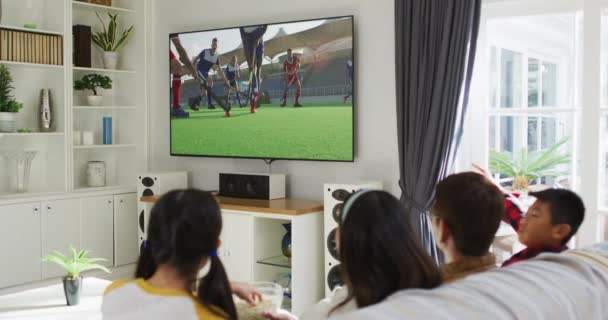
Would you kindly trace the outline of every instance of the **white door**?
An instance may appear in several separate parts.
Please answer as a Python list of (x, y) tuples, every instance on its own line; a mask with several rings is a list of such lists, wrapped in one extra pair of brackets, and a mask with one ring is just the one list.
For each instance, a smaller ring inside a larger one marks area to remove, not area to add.
[[(43, 256), (55, 250), (68, 255), (71, 246), (78, 250), (80, 247), (80, 199), (68, 199), (66, 200), (61, 200), (42, 202), (42, 229), (42, 254)], [(61, 267), (48, 263), (43, 263), (42, 274), (43, 279), (64, 275), (67, 273)]]
[(88, 258), (102, 258), (107, 260), (98, 263), (105, 266), (112, 266), (114, 262), (114, 196), (109, 195), (107, 196), (100, 196), (96, 197), (82, 198), (82, 206), (80, 215), (81, 221), (81, 229), (82, 249), (90, 250)]
[(0, 251), (2, 255), (2, 272), (0, 272), (0, 287), (5, 287), (40, 280), (41, 276), (41, 252), (40, 229), (40, 203), (28, 203), (12, 205), (0, 206), (0, 247)]
[(253, 278), (253, 217), (249, 215), (223, 211), (223, 226), (221, 235), (222, 245), (220, 249), (219, 255), (224, 265), (229, 278), (232, 281), (252, 282)]
[(115, 265), (118, 266), (134, 263), (137, 261), (139, 255), (138, 246), (138, 230), (137, 193), (131, 193), (129, 194), (123, 194), (114, 196), (114, 243)]

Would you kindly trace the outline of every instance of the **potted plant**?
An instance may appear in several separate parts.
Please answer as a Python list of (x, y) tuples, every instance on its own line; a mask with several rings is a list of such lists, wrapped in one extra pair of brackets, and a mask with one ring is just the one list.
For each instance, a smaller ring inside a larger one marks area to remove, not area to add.
[(46, 256), (42, 261), (56, 263), (66, 270), (67, 274), (63, 279), (63, 284), (66, 301), (68, 306), (79, 304), (79, 298), (82, 285), (82, 278), (79, 274), (85, 271), (97, 269), (110, 273), (110, 271), (105, 267), (95, 263), (97, 262), (107, 260), (102, 258), (87, 258), (86, 255), (90, 252), (87, 250), (77, 251), (71, 246), (71, 257), (67, 257), (58, 251), (54, 251), (53, 253)]
[(12, 85), (13, 80), (9, 70), (5, 65), (0, 65), (0, 132), (15, 132), (15, 119), (14, 115), (24, 106), (15, 100), (11, 92), (14, 88)]
[(495, 150), (491, 150), (489, 167), (492, 173), (496, 173), (513, 178), (512, 190), (519, 191), (527, 192), (530, 181), (544, 177), (558, 177), (567, 173), (559, 170), (559, 166), (570, 162), (570, 154), (564, 154), (559, 151), (560, 147), (566, 143), (567, 137), (548, 149), (529, 152), (524, 148), (521, 149), (517, 158), (508, 152), (499, 152)]
[(111, 15), (113, 14), (108, 13), (110, 20), (107, 26), (105, 26), (104, 22), (99, 14), (97, 12), (96, 14), (102, 25), (103, 31), (93, 33), (91, 37), (94, 44), (104, 51), (103, 54), (103, 61), (105, 69), (116, 69), (118, 58), (116, 51), (124, 44), (130, 33), (133, 29), (133, 25), (126, 30), (123, 30), (120, 36), (117, 36), (117, 20), (118, 14)]
[(91, 90), (94, 94), (91, 96), (87, 96), (87, 101), (90, 106), (99, 106), (102, 102), (103, 97), (97, 93), (98, 88), (108, 89), (112, 89), (112, 80), (108, 76), (104, 76), (99, 74), (87, 74), (80, 79), (75, 81), (74, 86), (74, 90)]

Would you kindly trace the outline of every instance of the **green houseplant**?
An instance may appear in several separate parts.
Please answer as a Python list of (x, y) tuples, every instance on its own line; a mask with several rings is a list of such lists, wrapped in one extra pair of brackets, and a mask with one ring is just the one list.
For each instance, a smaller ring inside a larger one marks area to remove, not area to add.
[(124, 44), (133, 29), (133, 25), (127, 29), (122, 31), (119, 37), (118, 34), (118, 27), (117, 22), (118, 14), (111, 15), (113, 14), (107, 13), (110, 19), (107, 25), (107, 27), (98, 12), (96, 14), (102, 25), (102, 32), (94, 32), (91, 37), (94, 44), (104, 51), (103, 56), (104, 67), (107, 69), (116, 69), (118, 58), (116, 51)]
[(82, 286), (82, 278), (79, 274), (85, 271), (98, 269), (110, 273), (110, 271), (105, 267), (96, 263), (107, 259), (99, 258), (88, 258), (86, 257), (89, 252), (89, 250), (78, 251), (72, 247), (70, 249), (71, 253), (70, 257), (63, 255), (61, 252), (55, 251), (43, 258), (43, 262), (49, 262), (58, 264), (68, 273), (63, 279), (64, 293), (65, 293), (67, 305), (78, 305), (80, 293)]
[(491, 150), (490, 155), (490, 163), (489, 167), (492, 172), (514, 178), (513, 182), (512, 189), (518, 191), (527, 191), (530, 181), (544, 177), (558, 177), (567, 173), (559, 170), (559, 166), (570, 162), (570, 154), (566, 153), (561, 153), (559, 149), (569, 140), (565, 138), (553, 146), (547, 149), (529, 152), (524, 148), (521, 149), (517, 156), (513, 155), (509, 152), (499, 152), (495, 150)]
[(90, 90), (93, 92), (93, 96), (87, 96), (87, 101), (89, 105), (94, 106), (98, 106), (101, 104), (103, 97), (99, 95), (97, 90), (100, 88), (105, 89), (112, 89), (112, 80), (108, 76), (104, 76), (99, 74), (88, 74), (83, 76), (80, 80), (76, 80), (74, 83), (74, 90)]
[(23, 104), (17, 102), (12, 94), (13, 86), (12, 87), (13, 79), (8, 68), (4, 65), (0, 65), (0, 132), (15, 132), (15, 119), (14, 115), (23, 107)]

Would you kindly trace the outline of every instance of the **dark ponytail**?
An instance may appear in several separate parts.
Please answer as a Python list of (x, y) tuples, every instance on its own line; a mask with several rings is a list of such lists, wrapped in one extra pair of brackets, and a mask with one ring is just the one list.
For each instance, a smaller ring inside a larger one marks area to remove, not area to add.
[(149, 247), (148, 240), (144, 240), (142, 244), (140, 256), (137, 263), (135, 274), (135, 278), (139, 278), (148, 279), (155, 273), (158, 266), (154, 260), (152, 256), (151, 251)]
[(211, 305), (219, 307), (229, 316), (229, 319), (237, 319), (237, 314), (235, 305), (230, 290), (225, 290), (230, 287), (229, 281), (223, 265), (220, 259), (215, 255), (209, 258), (210, 269), (206, 276), (202, 278), (197, 289), (198, 297), (201, 302), (206, 305)]
[[(150, 214), (150, 220), (148, 228), (148, 238), (141, 253), (137, 266), (135, 277), (149, 279), (156, 271), (159, 265), (166, 264), (174, 268), (181, 276), (192, 284), (192, 291), (196, 290), (199, 301), (217, 315), (231, 319), (237, 319), (236, 308), (232, 299), (230, 284), (223, 266), (216, 251), (222, 226), (221, 212), (218, 204), (210, 193), (194, 189), (171, 191), (160, 198), (154, 206)], [(196, 278), (202, 263), (206, 259), (210, 265), (210, 269), (207, 275), (200, 280), (199, 287), (195, 289)]]

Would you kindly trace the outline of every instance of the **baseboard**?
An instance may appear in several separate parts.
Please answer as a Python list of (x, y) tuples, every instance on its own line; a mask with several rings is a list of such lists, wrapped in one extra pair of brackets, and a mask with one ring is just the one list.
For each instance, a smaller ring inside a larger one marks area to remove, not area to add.
[[(81, 275), (84, 277), (93, 277), (112, 281), (120, 279), (126, 279), (128, 280), (133, 279), (135, 268), (135, 264), (132, 264), (123, 266), (111, 268), (109, 268), (111, 272), (110, 274), (98, 270), (85, 272)], [(27, 290), (54, 285), (61, 282), (61, 276), (56, 278), (53, 278), (11, 287), (4, 288), (0, 289), (0, 296), (15, 293), (22, 291)]]

